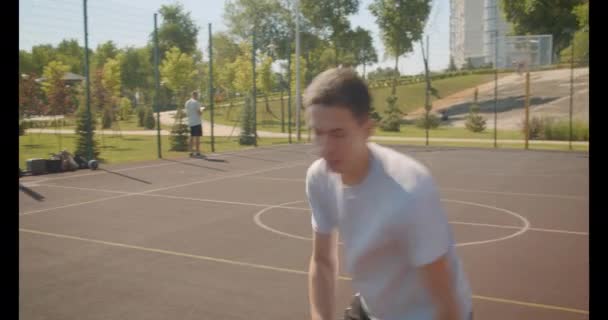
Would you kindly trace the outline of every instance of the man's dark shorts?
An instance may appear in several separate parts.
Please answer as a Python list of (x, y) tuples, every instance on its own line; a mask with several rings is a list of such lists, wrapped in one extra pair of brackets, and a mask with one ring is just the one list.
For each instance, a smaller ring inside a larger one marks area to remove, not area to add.
[(190, 135), (194, 137), (198, 137), (202, 136), (202, 126), (200, 123), (199, 125), (193, 126), (190, 127)]

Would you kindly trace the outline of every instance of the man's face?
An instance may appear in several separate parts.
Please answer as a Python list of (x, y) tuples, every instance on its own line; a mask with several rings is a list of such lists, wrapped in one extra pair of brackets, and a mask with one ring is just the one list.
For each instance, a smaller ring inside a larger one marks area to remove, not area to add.
[(361, 120), (354, 117), (353, 113), (348, 109), (344, 107), (334, 106), (328, 107), (317, 105), (312, 105), (308, 110), (309, 124), (314, 135), (314, 142), (319, 156), (326, 160), (328, 166), (332, 171), (342, 174), (349, 172), (363, 157), (367, 157), (365, 150), (368, 137), (371, 135), (372, 125), (372, 120), (368, 117)]

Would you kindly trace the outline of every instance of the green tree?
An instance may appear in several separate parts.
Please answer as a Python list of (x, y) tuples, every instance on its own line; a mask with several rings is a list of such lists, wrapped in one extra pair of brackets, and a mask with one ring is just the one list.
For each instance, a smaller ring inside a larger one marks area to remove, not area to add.
[[(74, 154), (82, 156), (88, 159), (88, 125), (89, 119), (85, 104), (81, 104), (76, 113), (76, 126), (75, 131), (76, 137), (75, 146), (75, 150)], [(94, 159), (98, 159), (100, 154), (95, 136), (94, 137), (97, 121), (95, 115), (95, 113), (91, 112), (91, 137), (92, 143), (91, 148)]]
[(51, 61), (44, 69), (43, 76), (45, 79), (42, 85), (42, 89), (46, 96), (49, 107), (49, 112), (54, 115), (63, 115), (72, 112), (75, 105), (73, 100), (72, 93), (63, 79), (65, 73), (69, 70), (69, 66), (66, 65), (59, 61)]
[(109, 59), (115, 59), (120, 52), (120, 51), (116, 46), (112, 40), (103, 43), (98, 45), (93, 56), (91, 60), (91, 64), (94, 69), (104, 66)]
[(44, 67), (48, 65), (51, 61), (56, 60), (56, 51), (51, 44), (44, 44), (42, 45), (32, 46), (32, 61), (34, 68), (33, 72), (39, 75), (43, 73)]
[[(195, 53), (197, 46), (197, 39), (199, 31), (199, 27), (194, 22), (189, 11), (185, 11), (183, 6), (179, 3), (167, 5), (162, 5), (159, 11), (162, 18), (162, 22), (158, 29), (158, 38), (160, 59), (163, 60), (170, 50), (175, 47), (185, 54), (192, 55)], [(153, 51), (154, 45), (154, 33), (152, 32), (150, 36), (150, 45), (149, 49)], [(152, 53), (149, 57), (153, 57)]]
[(153, 108), (147, 107), (145, 112), (144, 119), (144, 125), (145, 129), (149, 129), (150, 130), (155, 128), (155, 120)]
[(243, 110), (242, 114), (241, 127), (239, 142), (240, 145), (251, 145), (255, 144), (255, 140), (256, 138), (254, 133), (253, 124), (254, 120), (253, 119), (253, 111), (252, 100), (250, 96), (246, 96)]
[(130, 97), (132, 101), (135, 101), (135, 93), (138, 92), (145, 97), (149, 97), (153, 95), (154, 86), (153, 85), (153, 67), (150, 56), (150, 50), (145, 47), (139, 48), (129, 47), (116, 57), (120, 62), (121, 87), (125, 89), (123, 91)]
[(109, 91), (113, 98), (120, 96), (121, 90), (121, 74), (120, 63), (118, 60), (110, 58), (106, 62), (103, 67), (103, 84), (105, 88)]
[(576, 14), (573, 10), (576, 6), (584, 3), (584, 0), (511, 0), (507, 1), (501, 0), (500, 5), (501, 9), (507, 20), (513, 24), (515, 33), (520, 35), (533, 34), (551, 34), (553, 37), (553, 47), (554, 53), (559, 53), (568, 45), (571, 38), (571, 34), (569, 30), (575, 30), (577, 26)]
[(36, 72), (35, 63), (34, 65), (33, 57), (31, 53), (25, 50), (19, 50), (19, 73), (20, 75), (25, 74), (30, 74)]
[[(181, 116), (176, 116), (176, 121), (172, 127), (169, 139), (170, 141), (172, 151), (188, 151), (188, 141), (189, 127), (184, 123), (177, 120), (178, 119), (183, 119), (183, 114), (182, 108), (178, 108), (177, 113), (179, 115), (181, 112), (182, 114)], [(144, 122), (145, 125), (145, 119)]]
[(109, 92), (113, 98), (119, 97), (121, 93), (121, 72), (120, 63), (117, 59), (109, 58), (103, 67), (103, 80), (102, 82), (104, 86)]
[(73, 39), (67, 40), (67, 39), (60, 42), (56, 50), (56, 59), (60, 61), (69, 66), (69, 72), (80, 74), (84, 74), (84, 48), (79, 45), (77, 39)]
[(474, 94), (474, 101), (470, 108), (469, 113), (466, 119), (465, 125), (467, 129), (473, 132), (483, 132), (486, 128), (486, 120), (479, 114), (480, 108), (478, 102), (478, 91), (476, 87)]
[(214, 66), (220, 69), (224, 66), (234, 61), (239, 54), (240, 53), (240, 49), (238, 45), (234, 40), (231, 34), (224, 32), (217, 32), (212, 35), (213, 39), (213, 59)]
[(309, 20), (312, 26), (318, 30), (321, 34), (326, 35), (333, 45), (335, 52), (335, 65), (338, 66), (342, 52), (339, 46), (340, 41), (350, 29), (349, 16), (358, 12), (359, 6), (359, 0), (326, 1), (308, 0), (301, 0), (301, 8), (302, 14)]
[(233, 105), (233, 97), (236, 90), (235, 88), (236, 72), (236, 67), (235, 63), (228, 63), (218, 71), (218, 75), (216, 84), (219, 88), (223, 96), (227, 99), (229, 103), (229, 107), (226, 113), (226, 117), (230, 120), (230, 113), (232, 109)]
[[(400, 56), (413, 50), (413, 44), (417, 41), (421, 39), (426, 21), (430, 12), (431, 6), (431, 0), (374, 0), (369, 9), (372, 14), (375, 18), (381, 33), (381, 38), (387, 54), (395, 58), (395, 70), (398, 71), (398, 61)], [(393, 82), (392, 95), (396, 94), (397, 79), (395, 76)]]
[(277, 41), (281, 42), (285, 37), (285, 33), (287, 33), (285, 19), (286, 11), (279, 0), (229, 0), (225, 2), (224, 13), (224, 21), (228, 28), (230, 33), (234, 35), (242, 41), (251, 41), (252, 32), (256, 31), (256, 47), (266, 54), (270, 51), (269, 45), (273, 44), (277, 45)]
[(120, 63), (115, 59), (109, 58), (102, 68), (101, 85), (97, 84), (105, 96), (100, 107), (102, 111), (102, 129), (111, 128), (112, 123), (115, 118), (114, 106), (120, 94)]
[(561, 61), (565, 62), (569, 62), (572, 54), (572, 45), (574, 45), (574, 60), (585, 62), (589, 60), (589, 6), (588, 1), (573, 8), (573, 12), (576, 17), (578, 25), (578, 30), (574, 33), (573, 38), (569, 46), (561, 51), (560, 56)]
[(124, 97), (120, 99), (120, 105), (119, 114), (120, 120), (129, 120), (130, 117), (133, 111), (133, 108), (130, 99)]
[(373, 46), (373, 41), (369, 31), (364, 29), (360, 27), (357, 27), (354, 32), (353, 43), (353, 51), (355, 56), (356, 66), (363, 65), (363, 76), (365, 79), (366, 71), (366, 66), (369, 64), (378, 62), (377, 52)]
[[(381, 118), (380, 125), (381, 129), (385, 131), (394, 132), (399, 132), (400, 130), (402, 112), (397, 105), (397, 96), (388, 96), (386, 100), (387, 104), (387, 108), (385, 110), (385, 116)], [(377, 119), (380, 118), (378, 115), (373, 116)]]
[[(177, 106), (174, 124), (172, 128), (170, 137), (172, 150), (177, 151), (187, 151), (188, 126), (184, 123), (185, 115), (183, 103), (186, 99), (188, 92), (196, 87), (194, 81), (198, 73), (192, 56), (181, 52), (178, 47), (173, 47), (167, 52), (160, 68), (160, 72), (164, 85), (169, 89), (176, 93), (179, 102)], [(145, 124), (145, 116), (144, 118), (144, 126)]]
[(43, 115), (46, 111), (46, 107), (44, 103), (40, 87), (36, 81), (36, 75), (32, 73), (30, 74), (25, 74), (19, 77), (19, 117), (21, 118), (36, 115)]
[(100, 68), (94, 71), (91, 81), (91, 90), (90, 94), (91, 100), (91, 112), (98, 113), (102, 113), (105, 109), (111, 102), (111, 94), (104, 85), (103, 76), (103, 68)]
[(259, 77), (257, 77), (257, 86), (263, 95), (264, 93), (266, 112), (277, 120), (279, 118), (270, 110), (268, 95), (271, 93), (275, 83), (274, 74), (272, 70), (272, 65), (273, 61), (270, 56), (264, 56), (259, 70)]
[(185, 101), (189, 91), (195, 88), (194, 80), (197, 75), (197, 71), (195, 67), (194, 61), (192, 56), (182, 52), (178, 47), (172, 47), (166, 54), (166, 56), (159, 68), (161, 78), (165, 86), (177, 94), (178, 101)]
[[(295, 94), (296, 82), (296, 78), (295, 65), (296, 57), (294, 53), (291, 58), (292, 62), (291, 65), (291, 69), (290, 86), (292, 89), (292, 93)], [(300, 57), (300, 81), (303, 85), (305, 82), (305, 74), (306, 76), (308, 65), (307, 67), (306, 60), (302, 57)]]
[(235, 72), (234, 78), (234, 82), (233, 86), (236, 91), (242, 93), (250, 93), (252, 89), (253, 69), (252, 70), (251, 44), (245, 41), (240, 43), (240, 54), (232, 64), (232, 67)]

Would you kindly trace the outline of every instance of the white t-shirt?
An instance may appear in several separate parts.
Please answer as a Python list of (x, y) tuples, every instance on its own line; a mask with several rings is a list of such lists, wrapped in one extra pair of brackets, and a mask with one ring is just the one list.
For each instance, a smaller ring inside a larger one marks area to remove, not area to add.
[(202, 123), (201, 120), (201, 116), (199, 116), (198, 111), (200, 110), (201, 106), (200, 102), (196, 100), (191, 98), (185, 104), (185, 108), (187, 116), (188, 122), (188, 124), (190, 127), (198, 125)]
[(411, 158), (391, 149), (368, 142), (370, 153), (370, 168), (368, 174), (360, 184), (353, 186), (344, 186), (339, 175), (328, 170), (325, 160), (319, 159), (309, 167), (306, 180), (306, 192), (311, 209), (313, 230), (320, 233), (329, 233), (336, 228), (344, 245), (346, 271), (352, 276), (352, 287), (360, 294), (366, 308), (372, 317), (384, 320), (394, 320), (409, 319), (413, 320), (434, 319), (435, 307), (419, 273), (417, 267), (430, 263), (447, 253), (455, 279), (458, 297), (461, 303), (464, 320), (468, 317), (472, 307), (471, 291), (460, 260), (456, 254), (452, 232), (431, 175), (425, 167)]

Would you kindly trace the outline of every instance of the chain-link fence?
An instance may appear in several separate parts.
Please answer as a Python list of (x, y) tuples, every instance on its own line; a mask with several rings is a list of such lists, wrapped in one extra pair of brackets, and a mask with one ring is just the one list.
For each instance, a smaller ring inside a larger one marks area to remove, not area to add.
[[(378, 124), (373, 139), (390, 143), (523, 148), (588, 149), (589, 104), (588, 27), (559, 34), (558, 40), (551, 34), (517, 36), (507, 33), (505, 22), (493, 22), (499, 15), (464, 24), (463, 19), (475, 19), (475, 13), (458, 14), (459, 6), (450, 7), (449, 43), (436, 32), (424, 45), (431, 60), (430, 70), (411, 75), (401, 75), (415, 59), (422, 65), (420, 41), (415, 41), (410, 52), (402, 55), (396, 70), (390, 56), (382, 60), (381, 31), (376, 27), (373, 32), (353, 26), (342, 38), (320, 31), (308, 8), (297, 16), (293, 2), (269, 2), (249, 7), (245, 0), (226, 3), (222, 12), (195, 19), (199, 12), (178, 3), (154, 8), (113, 1), (95, 2), (72, 0), (20, 1), (21, 10), (29, 13), (20, 17), (20, 158), (43, 157), (63, 149), (112, 162), (117, 162), (181, 156), (190, 151), (188, 126), (183, 108), (192, 91), (199, 91), (202, 105), (203, 152), (220, 151), (245, 145), (303, 142), (311, 141), (303, 110), (297, 110), (296, 72), (303, 90), (319, 72), (338, 65), (353, 66), (367, 80), (373, 99), (373, 115)], [(299, 59), (296, 60), (296, 25), (300, 25)], [(433, 26), (442, 23), (432, 11), (430, 15)], [(494, 5), (488, 1), (486, 12)]]

